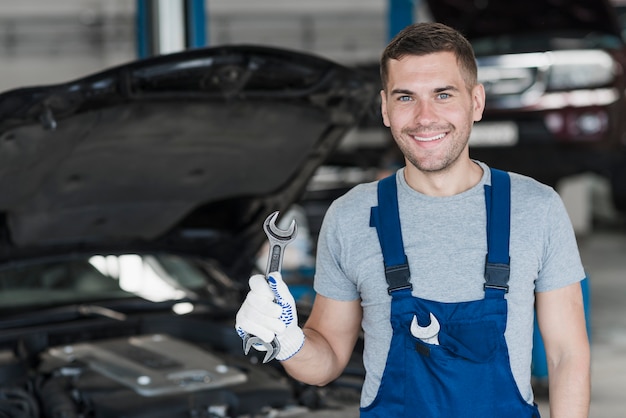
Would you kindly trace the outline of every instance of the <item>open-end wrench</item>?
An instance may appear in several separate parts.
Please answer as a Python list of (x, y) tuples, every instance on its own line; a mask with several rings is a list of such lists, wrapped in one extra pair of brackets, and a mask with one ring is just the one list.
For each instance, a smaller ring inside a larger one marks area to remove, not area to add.
[[(269, 241), (269, 253), (265, 277), (268, 278), (269, 273), (281, 270), (285, 246), (296, 238), (297, 228), (295, 220), (293, 219), (288, 229), (284, 230), (277, 227), (275, 222), (280, 212), (276, 211), (269, 215), (266, 219), (263, 226)], [(271, 343), (267, 343), (260, 338), (247, 333), (243, 340), (244, 352), (247, 355), (251, 347), (256, 344), (260, 344), (265, 347), (266, 352), (263, 363), (273, 360), (280, 351), (280, 344), (275, 336)]]
[(421, 340), (426, 343), (430, 344), (439, 345), (438, 335), (440, 331), (440, 324), (439, 322), (432, 312), (430, 314), (430, 323), (427, 327), (422, 327), (418, 324), (416, 316), (414, 315), (412, 322), (410, 326), (410, 331), (413, 336)]

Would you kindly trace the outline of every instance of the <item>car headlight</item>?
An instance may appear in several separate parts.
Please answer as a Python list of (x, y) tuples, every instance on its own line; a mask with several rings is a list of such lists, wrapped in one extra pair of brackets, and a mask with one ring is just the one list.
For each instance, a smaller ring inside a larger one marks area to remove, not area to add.
[(553, 90), (564, 90), (599, 87), (609, 84), (615, 76), (615, 63), (612, 57), (606, 52), (597, 50), (573, 50), (571, 51), (555, 51), (549, 53), (551, 64), (548, 79), (548, 89)]

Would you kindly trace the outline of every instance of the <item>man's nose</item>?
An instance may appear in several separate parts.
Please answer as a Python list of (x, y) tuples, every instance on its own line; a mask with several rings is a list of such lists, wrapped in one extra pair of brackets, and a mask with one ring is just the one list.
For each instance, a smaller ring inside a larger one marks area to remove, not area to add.
[(437, 117), (433, 105), (427, 101), (417, 101), (414, 110), (414, 121), (422, 125), (428, 125), (428, 124), (436, 121)]

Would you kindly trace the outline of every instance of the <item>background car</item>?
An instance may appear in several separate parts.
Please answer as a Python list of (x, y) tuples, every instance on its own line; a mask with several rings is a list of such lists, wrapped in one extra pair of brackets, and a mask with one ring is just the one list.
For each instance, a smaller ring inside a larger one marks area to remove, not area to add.
[[(477, 59), (479, 80), (486, 88), (486, 104), (482, 120), (475, 124), (470, 140), (470, 155), (495, 167), (525, 174), (556, 188), (565, 178), (585, 173), (597, 174), (610, 185), (610, 205), (618, 217), (626, 213), (626, 49), (623, 33), (625, 25), (623, 0), (577, 0), (558, 2), (544, 0), (516, 3), (504, 0), (494, 0), (478, 3), (471, 0), (430, 0), (420, 5), (420, 20), (442, 22), (460, 30), (473, 45)], [(328, 194), (335, 197), (362, 179), (371, 180), (376, 178), (378, 170), (386, 171), (404, 163), (384, 125), (377, 102), (360, 125), (359, 135), (331, 157), (336, 169), (335, 181), (327, 187), (337, 191)], [(358, 66), (380, 88), (378, 62)]]
[[(266, 239), (262, 226), (268, 213), (285, 211), (301, 196), (312, 174), (360, 119), (376, 93), (371, 83), (353, 70), (318, 57), (280, 49), (251, 46), (228, 46), (193, 50), (136, 61), (63, 84), (19, 88), (0, 95), (0, 415), (28, 418), (50, 416), (79, 417), (258, 417), (309, 412), (349, 400), (358, 402), (360, 385), (348, 372), (327, 390), (308, 387), (289, 379), (277, 362), (260, 366), (258, 352), (246, 357), (234, 328), (234, 316), (247, 290), (247, 278), (257, 271), (257, 254)], [(306, 319), (304, 303), (299, 317)]]
[(607, 0), (575, 0), (564, 2), (537, 0), (521, 3), (498, 0), (479, 4), (472, 1), (444, 1), (428, 1), (433, 18), (457, 28), (467, 36), (475, 49), (479, 70), (479, 81), (485, 85), (487, 100), (482, 121), (476, 124), (470, 140), (472, 156), (500, 168), (527, 174), (553, 186), (560, 180), (571, 175), (588, 172), (598, 174), (611, 181), (613, 200), (618, 209), (626, 212), (626, 50), (615, 6)]

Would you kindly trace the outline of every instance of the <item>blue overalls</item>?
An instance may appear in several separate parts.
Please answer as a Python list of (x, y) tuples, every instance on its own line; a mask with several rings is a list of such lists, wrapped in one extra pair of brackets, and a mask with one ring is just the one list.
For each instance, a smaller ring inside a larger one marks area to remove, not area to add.
[[(361, 409), (361, 417), (490, 418), (528, 418), (540, 416), (537, 407), (529, 404), (522, 398), (511, 372), (507, 346), (504, 335), (507, 319), (507, 302), (504, 296), (508, 290), (509, 270), (510, 178), (506, 172), (491, 169), (492, 186), (485, 185), (485, 196), (487, 207), (487, 239), (488, 249), (485, 271), (484, 299), (458, 303), (444, 303), (413, 297), (408, 263), (403, 246), (398, 209), (396, 180), (394, 175), (380, 181), (378, 188), (378, 206), (372, 208), (371, 225), (376, 227), (382, 250), (389, 293), (392, 297), (391, 306), (391, 319), (393, 334), (385, 368), (377, 396), (371, 405)], [(434, 339), (419, 339), (411, 328), (414, 317), (420, 329), (431, 328), (431, 314), (439, 324), (440, 330)]]

